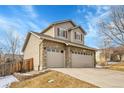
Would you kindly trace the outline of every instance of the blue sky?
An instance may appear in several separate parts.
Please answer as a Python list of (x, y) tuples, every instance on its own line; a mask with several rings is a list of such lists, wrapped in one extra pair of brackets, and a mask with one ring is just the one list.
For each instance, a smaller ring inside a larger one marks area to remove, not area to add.
[(6, 39), (5, 31), (7, 33), (13, 31), (15, 35), (19, 35), (21, 38), (21, 43), (23, 44), (25, 37), (28, 31), (33, 31), (40, 32), (50, 24), (53, 22), (62, 20), (69, 19), (73, 20), (76, 24), (82, 26), (87, 33), (87, 34), (85, 37), (85, 44), (91, 47), (98, 47), (98, 40), (99, 36), (97, 34), (97, 21), (101, 18), (105, 17), (108, 14), (110, 6), (85, 6), (73, 5), (65, 6), (67, 5), (59, 6), (60, 5), (56, 6), (52, 5), (53, 6), (37, 5), (39, 6), (0, 6), (0, 43), (3, 44), (5, 43)]

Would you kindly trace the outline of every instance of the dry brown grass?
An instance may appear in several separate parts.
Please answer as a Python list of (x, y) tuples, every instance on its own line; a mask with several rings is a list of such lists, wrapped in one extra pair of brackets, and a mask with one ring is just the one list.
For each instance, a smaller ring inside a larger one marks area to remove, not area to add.
[(109, 69), (113, 70), (124, 71), (124, 63), (118, 63), (120, 64), (116, 64), (110, 65)]
[[(40, 75), (36, 77), (34, 77), (30, 79), (19, 82), (12, 83), (10, 87), (13, 88), (94, 88), (98, 87), (94, 85), (80, 80), (65, 74), (55, 71), (51, 71), (45, 74), (41, 75)], [(51, 83), (48, 83), (49, 79), (50, 81), (51, 79), (55, 81)]]

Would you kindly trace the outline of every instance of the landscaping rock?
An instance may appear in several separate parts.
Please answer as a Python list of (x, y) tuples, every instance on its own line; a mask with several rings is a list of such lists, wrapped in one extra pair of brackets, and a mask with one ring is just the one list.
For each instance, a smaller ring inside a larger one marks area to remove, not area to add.
[(56, 80), (51, 79), (47, 81), (49, 82), (47, 83), (52, 83)]

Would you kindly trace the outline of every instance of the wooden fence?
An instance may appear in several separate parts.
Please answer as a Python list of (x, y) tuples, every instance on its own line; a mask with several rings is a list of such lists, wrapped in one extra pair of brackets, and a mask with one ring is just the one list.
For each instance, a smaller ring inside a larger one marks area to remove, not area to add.
[(29, 59), (28, 59), (22, 62), (12, 62), (1, 64), (0, 65), (0, 76), (3, 76), (12, 74), (16, 72), (27, 72), (33, 70), (33, 58)]

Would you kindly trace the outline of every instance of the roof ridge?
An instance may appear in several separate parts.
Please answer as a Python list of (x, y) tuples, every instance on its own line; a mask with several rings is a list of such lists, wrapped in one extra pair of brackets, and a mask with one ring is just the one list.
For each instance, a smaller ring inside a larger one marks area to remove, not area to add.
[(39, 33), (43, 33), (48, 29), (54, 25), (66, 22), (71, 22), (73, 26), (77, 26), (73, 21), (68, 19), (69, 20), (65, 20), (57, 21), (52, 23), (46, 28), (42, 31)]
[(68, 19), (64, 20), (55, 21), (51, 24), (55, 24), (64, 22), (73, 21), (71, 19)]
[[(69, 41), (70, 40), (65, 40), (53, 37), (48, 35), (40, 34), (39, 33), (40, 38), (47, 37), (45, 38), (49, 37), (47, 38), (59, 40), (65, 43), (75, 44), (80, 46), (92, 49), (93, 49), (97, 50), (94, 48), (92, 48), (88, 46), (81, 44)], [(34, 34), (35, 34), (35, 33), (34, 32)], [(36, 33), (36, 35), (37, 35), (37, 34)]]

